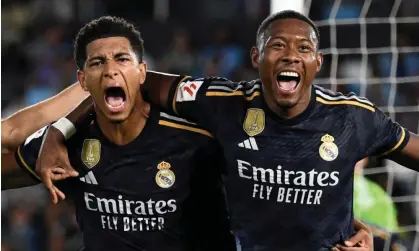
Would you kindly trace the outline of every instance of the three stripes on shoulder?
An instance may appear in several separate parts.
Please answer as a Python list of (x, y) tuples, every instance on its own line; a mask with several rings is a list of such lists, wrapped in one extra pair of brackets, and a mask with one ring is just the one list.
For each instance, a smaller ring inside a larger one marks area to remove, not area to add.
[(344, 95), (341, 93), (336, 93), (326, 89), (316, 86), (315, 89), (316, 97), (316, 101), (328, 105), (342, 105), (342, 104), (359, 106), (369, 110), (375, 113), (375, 109), (374, 104), (373, 104), (365, 98), (356, 96), (355, 94)]
[(160, 125), (181, 129), (198, 133), (211, 137), (212, 137), (212, 134), (208, 131), (201, 127), (197, 124), (184, 119), (176, 116), (170, 115), (166, 113), (162, 112), (160, 112), (160, 119), (158, 123)]
[(244, 96), (246, 100), (250, 101), (257, 96), (260, 96), (261, 92), (261, 84), (254, 81), (247, 83), (246, 82), (236, 83), (228, 81), (212, 81), (206, 92), (206, 96)]

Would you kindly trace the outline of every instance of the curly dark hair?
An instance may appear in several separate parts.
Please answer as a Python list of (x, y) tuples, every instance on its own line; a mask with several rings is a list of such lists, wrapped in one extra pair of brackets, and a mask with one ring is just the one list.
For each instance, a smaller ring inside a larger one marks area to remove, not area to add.
[(133, 24), (129, 22), (122, 18), (110, 16), (105, 16), (95, 19), (86, 24), (83, 28), (81, 28), (76, 37), (74, 44), (74, 57), (77, 65), (80, 70), (83, 70), (87, 55), (86, 54), (86, 48), (89, 43), (97, 39), (111, 37), (124, 37), (128, 39), (140, 62), (141, 63), (144, 52), (144, 43), (140, 33)]

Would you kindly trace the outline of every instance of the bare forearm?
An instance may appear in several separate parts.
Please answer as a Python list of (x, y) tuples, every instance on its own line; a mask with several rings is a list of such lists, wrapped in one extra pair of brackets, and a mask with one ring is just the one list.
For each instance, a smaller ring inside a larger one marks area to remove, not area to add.
[(2, 121), (2, 132), (1, 136), (2, 142), (2, 152), (4, 148), (10, 151), (15, 150), (26, 138), (37, 130), (54, 121), (64, 116), (73, 109), (84, 99), (88, 96), (88, 93), (83, 90), (78, 83), (75, 83), (57, 95), (49, 99), (19, 111), (10, 117)]

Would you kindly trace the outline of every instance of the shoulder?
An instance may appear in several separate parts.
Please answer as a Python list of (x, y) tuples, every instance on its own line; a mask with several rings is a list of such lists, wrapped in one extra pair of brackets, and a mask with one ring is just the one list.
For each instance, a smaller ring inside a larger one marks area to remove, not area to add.
[[(198, 90), (202, 89), (207, 97), (213, 97), (217, 98), (224, 97), (238, 97), (243, 98), (248, 100), (261, 95), (261, 84), (260, 80), (246, 81), (235, 82), (225, 78), (219, 77), (212, 77), (198, 78), (186, 77), (181, 80), (178, 86), (178, 91), (180, 95), (177, 95), (178, 99), (185, 99), (190, 96), (190, 97), (194, 97), (194, 95)], [(184, 101), (182, 100), (176, 100), (179, 101)]]
[(260, 80), (246, 81), (235, 82), (224, 78), (214, 77), (204, 78), (204, 80), (208, 81), (208, 86), (205, 95), (211, 97), (234, 97), (247, 100), (251, 100), (257, 96), (261, 96), (261, 91), (262, 89)]
[(192, 135), (199, 136), (213, 137), (211, 133), (207, 130), (196, 123), (190, 121), (176, 115), (171, 114), (167, 112), (161, 110), (159, 112), (158, 125), (171, 128), (176, 132), (191, 133), (189, 132), (195, 133)]
[(354, 93), (342, 94), (344, 93), (337, 92), (327, 89), (321, 87), (316, 85), (313, 85), (316, 101), (317, 102), (328, 107), (333, 106), (331, 107), (336, 107), (340, 108), (342, 107), (356, 112), (361, 111), (369, 111), (374, 113), (377, 109), (375, 105), (367, 99), (363, 97), (358, 96)]

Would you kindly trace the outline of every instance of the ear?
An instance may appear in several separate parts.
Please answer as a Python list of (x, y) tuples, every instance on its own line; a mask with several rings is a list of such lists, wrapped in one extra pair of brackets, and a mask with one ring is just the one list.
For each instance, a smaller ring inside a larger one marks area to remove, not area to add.
[(323, 54), (321, 52), (317, 52), (316, 58), (317, 66), (316, 70), (318, 73), (321, 69), (323, 62)]
[(140, 73), (140, 84), (143, 84), (145, 82), (147, 71), (147, 64), (144, 62), (142, 62), (138, 64), (138, 69)]
[(250, 54), (251, 59), (253, 67), (256, 69), (260, 68), (259, 67), (259, 53), (260, 53), (258, 48), (256, 47), (252, 47)]
[(85, 80), (85, 75), (83, 71), (78, 70), (77, 73), (77, 75), (78, 81), (84, 91), (89, 91), (86, 85)]

